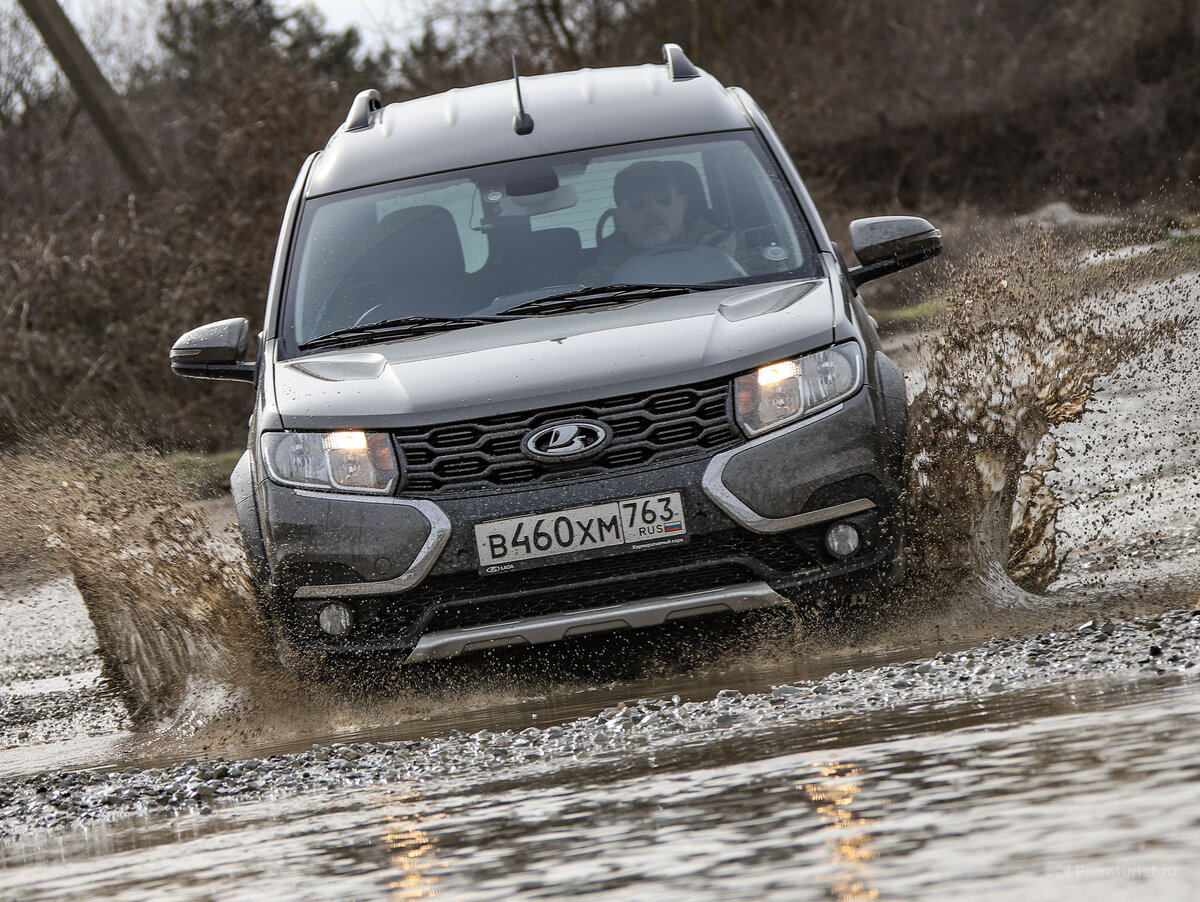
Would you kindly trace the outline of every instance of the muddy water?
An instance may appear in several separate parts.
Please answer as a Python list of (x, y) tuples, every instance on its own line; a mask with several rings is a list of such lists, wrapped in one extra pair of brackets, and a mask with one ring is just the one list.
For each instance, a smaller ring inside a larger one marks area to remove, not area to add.
[[(1198, 422), (1196, 278), (1138, 283), (1149, 267), (1110, 270), (1085, 286), (1044, 285), (1046, 260), (994, 262), (956, 284), (947, 316), (917, 347), (909, 372), (915, 401), (913, 499), (915, 579), (905, 592), (854, 616), (772, 622), (685, 659), (694, 637), (656, 636), (661, 647), (594, 645), (600, 656), (636, 655), (634, 665), (580, 674), (570, 653), (542, 651), (454, 664), (424, 677), (397, 675), (389, 691), (353, 695), (299, 685), (251, 638), (257, 625), (238, 567), (199, 518), (221, 511), (180, 511), (173, 494), (121, 496), (89, 491), (106, 473), (88, 464), (60, 486), (76, 515), (51, 527), (85, 595), (28, 595), (37, 623), (64, 597), (91, 616), (99, 655), (78, 641), (55, 673), (5, 672), (6, 698), (75, 699), (97, 715), (81, 727), (54, 712), (16, 741), (7, 711), (0, 774), (11, 776), (209, 756), (266, 756), (338, 741), (410, 739), (566, 723), (636, 698), (710, 699), (722, 688), (752, 693), (971, 647), (987, 638), (1054, 630), (1083, 621), (1195, 606), (1200, 596)], [(461, 769), (214, 805), (211, 815), (146, 807), (139, 818), (88, 819), (86, 830), (36, 834), (0, 845), (0, 897), (371, 898), (557, 896), (598, 892), (617, 897), (807, 898), (1127, 896), (1138, 887), (1164, 898), (1190, 898), (1200, 879), (1190, 860), (1200, 840), (1200, 806), (1191, 759), (1200, 722), (1200, 687), (1181, 663), (1178, 677), (1060, 678), (1025, 689), (1019, 680), (985, 694), (947, 691), (934, 701), (914, 702), (848, 681), (843, 713), (745, 729), (703, 726), (682, 741), (530, 763), (506, 776), (464, 765)], [(14, 662), (42, 660), (12, 647)]]
[(209, 816), (94, 829), (88, 833), (26, 846), (20, 861), (10, 852), (4, 883), (13, 896), (28, 899), (79, 897), (215, 899), (284, 897), (309, 899), (542, 898), (594, 895), (617, 899), (676, 898), (866, 899), (921, 898), (1121, 899), (1148, 892), (1158, 899), (1191, 899), (1200, 887), (1200, 774), (1193, 751), (1200, 739), (1200, 686), (1189, 683), (1103, 686), (1002, 695), (986, 702), (945, 704), (803, 723), (764, 736), (710, 735), (684, 747), (592, 766), (581, 764), (533, 769), (516, 780), (457, 780), (370, 787), (244, 805)]

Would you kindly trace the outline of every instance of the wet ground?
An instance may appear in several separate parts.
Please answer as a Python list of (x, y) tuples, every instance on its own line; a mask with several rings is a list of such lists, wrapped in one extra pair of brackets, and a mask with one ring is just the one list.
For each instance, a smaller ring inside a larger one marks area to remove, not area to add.
[[(23, 898), (171, 895), (178, 898), (286, 897), (331, 899), (444, 895), (450, 898), (558, 897), (594, 893), (639, 900), (656, 891), (673, 898), (916, 898), (1065, 898), (1088, 892), (1119, 899), (1150, 888), (1158, 899), (1195, 897), (1196, 808), (1200, 795), (1192, 747), (1200, 735), (1195, 684), (1162, 678), (1033, 690), (825, 717), (802, 716), (783, 703), (769, 710), (769, 729), (740, 700), (680, 742), (637, 736), (615, 740), (591, 756), (576, 750), (547, 762), (561, 738), (533, 738), (497, 763), (487, 750), (473, 760), (452, 743), (417, 753), (393, 747), (350, 747), (333, 752), (358, 755), (345, 786), (221, 805), (214, 814), (150, 818), (133, 826), (99, 828), (28, 844), (9, 859), (8, 886)], [(442, 754), (438, 767), (410, 763)], [(275, 760), (262, 768), (313, 765)]]
[[(774, 618), (464, 661), (412, 674), (389, 674), (370, 692), (296, 686), (283, 671), (206, 632), (216, 619), (114, 618), (97, 604), (103, 573), (81, 569), (87, 603), (69, 576), (5, 576), (0, 588), (7, 628), (0, 640), (0, 898), (561, 898), (951, 898), (1194, 898), (1200, 889), (1200, 773), (1193, 753), (1200, 735), (1200, 425), (1195, 350), (1200, 334), (1188, 321), (1150, 342), (1145, 326), (1200, 309), (1197, 280), (1189, 277), (1116, 293), (1103, 303), (1128, 325), (1087, 337), (1128, 346), (1099, 367), (1086, 347), (1029, 331), (1011, 348), (997, 317), (981, 359), (1016, 358), (981, 403), (954, 409), (955, 426), (926, 443), (929, 458), (975, 489), (961, 516), (973, 523), (952, 584), (915, 583), (902, 597), (872, 600), (858, 612)], [(1051, 452), (1024, 410), (1050, 377), (1082, 389), (1042, 402), (1056, 463), (1039, 471), (1060, 507), (1047, 521), (1043, 501), (1031, 504), (1043, 545), (1051, 521), (1062, 566), (1045, 593), (1032, 594), (1009, 581), (986, 521), (990, 495), (1011, 499), (1013, 457), (1026, 468)], [(186, 672), (172, 674), (170, 700), (153, 706), (117, 681), (122, 664), (95, 651), (111, 642), (116, 623), (124, 662), (164, 660), (154, 649), (171, 643)], [(927, 334), (906, 341), (913, 393), (938, 383), (958, 402), (969, 396), (928, 355), (975, 360), (979, 348), (940, 346)], [(167, 584), (161, 547), (151, 583), (132, 576), (139, 552), (121, 558), (143, 595)], [(220, 500), (188, 515), (221, 519)], [(962, 536), (951, 530), (924, 568)], [(933, 473), (928, 497), (945, 498)]]

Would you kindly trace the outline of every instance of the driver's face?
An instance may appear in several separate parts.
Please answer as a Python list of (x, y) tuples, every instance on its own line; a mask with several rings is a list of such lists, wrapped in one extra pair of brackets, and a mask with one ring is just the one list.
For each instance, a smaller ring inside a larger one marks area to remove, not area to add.
[(644, 251), (677, 241), (682, 233), (687, 200), (672, 184), (642, 189), (623, 199), (616, 208), (616, 222), (636, 249)]

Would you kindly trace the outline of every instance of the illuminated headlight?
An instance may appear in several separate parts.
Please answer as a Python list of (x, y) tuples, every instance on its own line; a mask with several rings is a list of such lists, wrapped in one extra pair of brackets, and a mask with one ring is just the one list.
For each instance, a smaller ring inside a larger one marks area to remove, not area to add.
[(374, 494), (386, 494), (393, 491), (399, 479), (399, 466), (390, 438), (386, 433), (370, 433), (359, 431), (324, 432), (269, 432), (262, 435), (262, 455), (271, 479), (280, 484), (304, 488)]
[(863, 383), (863, 362), (859, 344), (848, 342), (821, 351), (763, 366), (755, 372), (738, 377), (735, 382), (735, 406), (738, 423), (750, 437), (775, 427), (801, 418), (833, 405), (856, 393)]

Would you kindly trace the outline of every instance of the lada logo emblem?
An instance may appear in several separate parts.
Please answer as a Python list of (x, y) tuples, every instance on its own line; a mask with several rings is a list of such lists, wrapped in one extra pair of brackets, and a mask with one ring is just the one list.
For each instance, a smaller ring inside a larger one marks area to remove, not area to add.
[(608, 426), (601, 422), (581, 419), (559, 422), (542, 427), (527, 434), (522, 443), (524, 453), (535, 460), (546, 462), (562, 462), (594, 455), (607, 446), (612, 438), (612, 433)]

